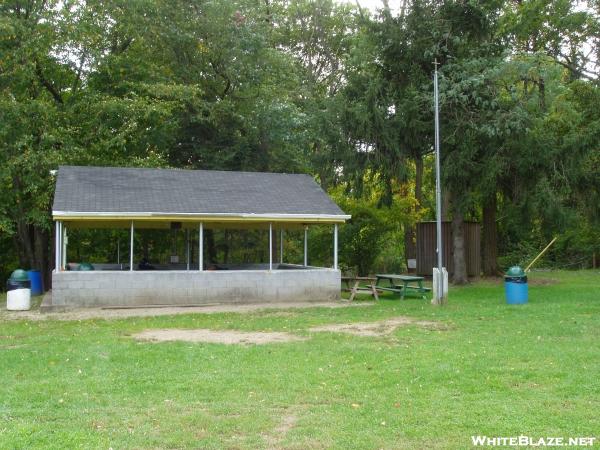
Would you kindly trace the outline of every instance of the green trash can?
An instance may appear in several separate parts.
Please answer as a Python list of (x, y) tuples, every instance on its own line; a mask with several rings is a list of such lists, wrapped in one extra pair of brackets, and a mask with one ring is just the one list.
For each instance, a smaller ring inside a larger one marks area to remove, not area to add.
[(505, 276), (505, 286), (506, 300), (507, 304), (524, 304), (528, 302), (528, 283), (526, 274), (520, 266), (514, 266), (509, 268)]

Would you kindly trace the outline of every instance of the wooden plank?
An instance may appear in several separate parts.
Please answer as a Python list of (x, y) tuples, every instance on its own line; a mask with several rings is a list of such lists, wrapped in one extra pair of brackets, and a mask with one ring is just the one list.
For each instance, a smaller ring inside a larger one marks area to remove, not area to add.
[[(341, 277), (341, 282), (346, 284), (348, 288), (342, 288), (342, 291), (350, 291), (351, 293), (349, 301), (351, 301), (359, 294), (370, 294), (377, 300), (379, 299), (377, 291), (375, 285), (376, 278), (372, 277), (346, 276)], [(361, 286), (360, 283), (362, 281), (367, 282), (366, 285)], [(351, 283), (352, 287), (350, 288)]]
[(358, 277), (345, 276), (341, 277), (342, 281), (352, 281), (356, 280), (365, 281), (376, 281), (376, 278), (374, 277)]
[(426, 292), (431, 291), (431, 288), (425, 288), (427, 287), (419, 288), (420, 287), (407, 286), (406, 288), (406, 292), (410, 291), (419, 292)]
[(396, 280), (409, 281), (424, 281), (424, 277), (418, 276), (405, 275), (393, 274), (376, 274), (377, 278), (382, 279)]
[(389, 287), (386, 287), (376, 286), (377, 291), (378, 290), (394, 292), (401, 293), (402, 291), (402, 289), (393, 288)]
[[(437, 260), (436, 249), (437, 243), (435, 222), (421, 222), (417, 224), (417, 267), (416, 271), (417, 275), (426, 276), (431, 276), (433, 267), (437, 267)], [(479, 223), (475, 222), (464, 222), (465, 261), (467, 268), (467, 274), (472, 277), (479, 276), (481, 269), (481, 227)], [(454, 265), (453, 256), (453, 240), (451, 222), (446, 221), (442, 223), (443, 255), (443, 265), (447, 268), (449, 275), (453, 273)]]

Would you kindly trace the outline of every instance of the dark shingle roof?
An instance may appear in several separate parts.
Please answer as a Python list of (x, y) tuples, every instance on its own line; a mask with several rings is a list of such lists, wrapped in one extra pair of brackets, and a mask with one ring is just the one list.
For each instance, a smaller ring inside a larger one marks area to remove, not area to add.
[(53, 212), (102, 213), (228, 214), (275, 214), (314, 215), (344, 215), (343, 211), (335, 204), (310, 176), (302, 174), (162, 169), (97, 167), (61, 166), (58, 171), (53, 208)]

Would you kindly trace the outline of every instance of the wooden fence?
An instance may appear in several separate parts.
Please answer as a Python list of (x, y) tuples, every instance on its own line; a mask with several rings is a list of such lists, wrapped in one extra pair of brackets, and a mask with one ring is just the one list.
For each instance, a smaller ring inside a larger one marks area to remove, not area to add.
[[(417, 224), (417, 235), (416, 239), (417, 253), (417, 261), (416, 274), (422, 276), (431, 276), (433, 267), (437, 267), (436, 242), (436, 222), (422, 222)], [(464, 239), (467, 273), (469, 277), (478, 277), (481, 272), (481, 248), (480, 241), (481, 237), (480, 224), (475, 222), (464, 222)], [(449, 275), (453, 273), (454, 266), (453, 262), (452, 241), (453, 237), (452, 235), (451, 222), (442, 222), (442, 229), (443, 253), (443, 265), (447, 268)]]

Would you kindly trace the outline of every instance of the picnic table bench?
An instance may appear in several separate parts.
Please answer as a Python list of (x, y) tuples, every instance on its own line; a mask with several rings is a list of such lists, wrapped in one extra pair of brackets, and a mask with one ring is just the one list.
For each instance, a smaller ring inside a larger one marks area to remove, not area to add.
[[(376, 278), (375, 289), (383, 291), (388, 291), (401, 294), (401, 299), (404, 299), (406, 294), (416, 294), (425, 299), (427, 295), (424, 295), (432, 289), (423, 286), (424, 277), (392, 274), (376, 274)], [(383, 286), (379, 283), (387, 279), (388, 286)]]
[[(348, 301), (352, 301), (358, 294), (362, 293), (371, 295), (377, 300), (379, 299), (377, 291), (375, 286), (376, 278), (372, 277), (345, 276), (341, 277), (341, 281), (346, 284), (346, 288), (342, 290), (351, 292), (351, 295)], [(362, 281), (363, 286), (359, 285)]]

